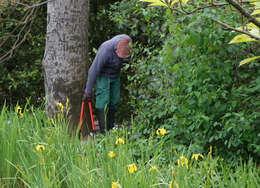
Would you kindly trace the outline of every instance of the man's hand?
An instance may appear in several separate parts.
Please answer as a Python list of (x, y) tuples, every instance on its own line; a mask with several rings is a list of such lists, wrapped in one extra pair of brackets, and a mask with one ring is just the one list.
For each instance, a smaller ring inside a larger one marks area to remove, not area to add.
[(83, 98), (82, 96), (82, 101), (87, 101), (87, 102), (91, 101), (91, 94), (84, 93)]

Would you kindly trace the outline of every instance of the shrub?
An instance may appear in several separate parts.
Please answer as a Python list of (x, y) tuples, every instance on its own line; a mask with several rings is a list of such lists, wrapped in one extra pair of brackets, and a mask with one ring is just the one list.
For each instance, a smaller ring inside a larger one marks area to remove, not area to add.
[[(260, 155), (260, 135), (259, 120), (260, 122), (259, 99), (259, 88), (260, 76), (259, 64), (253, 63), (246, 67), (238, 68), (238, 62), (243, 59), (245, 54), (254, 53), (256, 48), (252, 45), (245, 44), (237, 46), (228, 44), (233, 35), (231, 32), (224, 31), (217, 25), (210, 20), (212, 16), (223, 19), (223, 14), (222, 10), (217, 10), (216, 14), (210, 14), (207, 9), (204, 12), (179, 18), (169, 18), (174, 24), (168, 25), (173, 32), (168, 37), (163, 48), (158, 56), (142, 62), (136, 65), (136, 75), (131, 78), (131, 82), (128, 87), (134, 97), (132, 97), (132, 105), (135, 110), (136, 119), (136, 124), (135, 128), (139, 135), (146, 134), (153, 128), (164, 127), (171, 131), (172, 142), (187, 146), (190, 145), (192, 150), (198, 152), (202, 152), (209, 148), (211, 144), (214, 148), (214, 154), (224, 156), (229, 159), (235, 159), (239, 156), (247, 158), (251, 155), (257, 159)], [(232, 16), (236, 18), (237, 14)]]

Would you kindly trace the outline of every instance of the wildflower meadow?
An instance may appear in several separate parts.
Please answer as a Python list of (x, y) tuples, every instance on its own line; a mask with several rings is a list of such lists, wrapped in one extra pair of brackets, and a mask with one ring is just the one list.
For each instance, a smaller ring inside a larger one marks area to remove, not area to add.
[(188, 148), (178, 149), (175, 144), (170, 142), (167, 138), (167, 130), (163, 127), (150, 133), (150, 139), (136, 138), (132, 135), (134, 130), (130, 127), (123, 125), (109, 132), (105, 135), (97, 134), (86, 140), (81, 140), (68, 134), (66, 118), (54, 119), (48, 119), (42, 109), (27, 105), (23, 108), (18, 106), (13, 109), (5, 107), (2, 108), (0, 116), (0, 187), (30, 187), (34, 188), (38, 187), (55, 188), (73, 187), (78, 188), (82, 187), (91, 188), (124, 188), (163, 187), (167, 188), (196, 187), (260, 187), (260, 169), (258, 165), (251, 160), (246, 162), (241, 159), (238, 163), (226, 161), (220, 158), (214, 156), (214, 147), (210, 147), (207, 153), (191, 153)]

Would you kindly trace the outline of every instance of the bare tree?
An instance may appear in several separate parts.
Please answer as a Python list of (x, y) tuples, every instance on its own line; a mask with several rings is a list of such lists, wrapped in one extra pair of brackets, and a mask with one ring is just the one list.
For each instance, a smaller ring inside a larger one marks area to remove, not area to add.
[(69, 99), (70, 109), (63, 108), (65, 112), (69, 110), (69, 117), (70, 123), (74, 129), (77, 125), (79, 118), (80, 108), (80, 104), (87, 74), (88, 46), (88, 4), (88, 0), (53, 0), (48, 2), (47, 9), (47, 23), (46, 44), (43, 62), (45, 85), (46, 105), (46, 109), (49, 116), (54, 116), (58, 111), (56, 103), (59, 102), (65, 106), (67, 98)]
[[(40, 5), (38, 3), (31, 6), (17, 2), (11, 2), (0, 0), (0, 23), (6, 24), (15, 25), (15, 27), (10, 32), (6, 31), (2, 32), (0, 38), (0, 63), (2, 63), (6, 61), (12, 57), (14, 53), (14, 50), (20, 46), (26, 39), (28, 35), (31, 31), (31, 28), (34, 22), (34, 20), (37, 14), (37, 10), (36, 7)], [(12, 18), (6, 17), (7, 16), (2, 17), (2, 9), (13, 10), (20, 9), (24, 7), (24, 12), (25, 12), (21, 19)]]

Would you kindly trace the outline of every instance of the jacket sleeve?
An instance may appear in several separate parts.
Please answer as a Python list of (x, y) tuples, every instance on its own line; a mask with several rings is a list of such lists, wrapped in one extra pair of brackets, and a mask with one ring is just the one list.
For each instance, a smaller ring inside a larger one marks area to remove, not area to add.
[(92, 90), (95, 83), (97, 77), (100, 73), (106, 62), (108, 58), (108, 54), (107, 51), (104, 46), (101, 46), (98, 51), (94, 60), (88, 72), (88, 78), (85, 89), (85, 93), (90, 94), (92, 93)]

